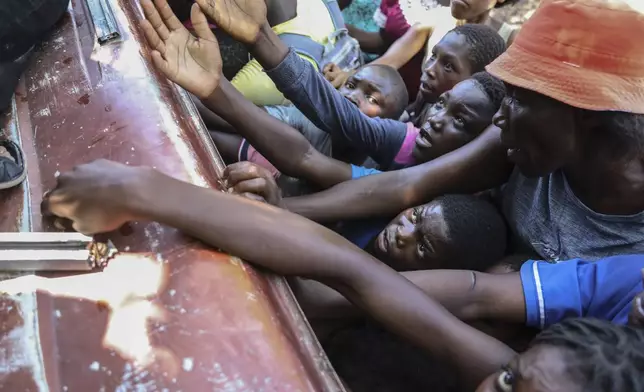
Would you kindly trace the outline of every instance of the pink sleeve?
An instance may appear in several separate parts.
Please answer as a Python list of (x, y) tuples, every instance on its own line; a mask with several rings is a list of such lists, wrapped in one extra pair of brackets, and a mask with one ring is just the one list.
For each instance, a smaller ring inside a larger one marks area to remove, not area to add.
[(416, 163), (412, 153), (415, 145), (415, 141), (419, 133), (419, 129), (414, 126), (410, 121), (407, 125), (407, 132), (400, 149), (394, 159), (395, 163), (403, 165), (411, 165)]
[(269, 170), (273, 176), (276, 180), (281, 174), (277, 168), (276, 168), (262, 155), (251, 145), (250, 145), (245, 138), (240, 145), (238, 153), (238, 161), (248, 161), (260, 166)]
[(384, 26), (385, 33), (389, 36), (390, 39), (396, 40), (404, 35), (410, 27), (410, 25), (406, 19), (400, 7), (398, 0), (394, 0), (389, 4), (386, 13), (387, 17), (386, 22)]

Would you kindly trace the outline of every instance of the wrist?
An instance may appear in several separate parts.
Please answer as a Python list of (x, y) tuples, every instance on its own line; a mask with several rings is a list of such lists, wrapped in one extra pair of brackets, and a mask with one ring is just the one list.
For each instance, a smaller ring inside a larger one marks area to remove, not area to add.
[(132, 220), (155, 220), (156, 207), (158, 200), (159, 192), (166, 188), (163, 184), (165, 175), (156, 170), (149, 167), (138, 167), (132, 169), (137, 171), (132, 182), (127, 185), (125, 189), (124, 206), (128, 214), (132, 216)]
[(269, 70), (273, 69), (279, 65), (289, 53), (289, 48), (281, 40), (266, 22), (260, 29), (255, 42), (251, 45), (249, 45), (249, 53), (262, 65), (265, 70)]

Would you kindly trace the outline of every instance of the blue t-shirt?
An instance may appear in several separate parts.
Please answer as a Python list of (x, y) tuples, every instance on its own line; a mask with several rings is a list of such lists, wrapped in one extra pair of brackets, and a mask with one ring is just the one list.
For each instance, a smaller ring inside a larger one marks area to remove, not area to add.
[(618, 324), (626, 324), (633, 299), (638, 294), (643, 291), (641, 271), (644, 267), (644, 255), (621, 255), (590, 262), (577, 259), (565, 261), (556, 264), (543, 261), (529, 261), (523, 264), (520, 271), (526, 305), (526, 325), (543, 329), (564, 319), (574, 317), (589, 317), (602, 319)]
[[(391, 219), (382, 218), (377, 218), (363, 219), (340, 222), (336, 227), (335, 231), (354, 244), (364, 250), (368, 246), (372, 239), (376, 237), (389, 223)], [(352, 180), (369, 175), (381, 173), (379, 170), (359, 166), (351, 165), (352, 173)]]

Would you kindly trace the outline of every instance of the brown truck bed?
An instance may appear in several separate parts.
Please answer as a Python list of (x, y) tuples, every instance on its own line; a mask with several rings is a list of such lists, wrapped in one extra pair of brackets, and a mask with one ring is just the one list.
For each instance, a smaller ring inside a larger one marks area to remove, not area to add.
[[(173, 229), (156, 223), (133, 223), (130, 233), (117, 233), (110, 237), (121, 252), (104, 272), (67, 277), (11, 280), (0, 283), (0, 288), (10, 292), (0, 295), (0, 391), (335, 391), (343, 389), (284, 280), (261, 273), (237, 259), (210, 249)], [(0, 192), (0, 231), (57, 231), (40, 215), (41, 194), (55, 184), (55, 174), (95, 159), (105, 158), (135, 165), (149, 165), (176, 177), (201, 186), (216, 188), (223, 164), (187, 94), (154, 71), (138, 24), (141, 14), (137, 1), (109, 0), (124, 40), (103, 46), (96, 44), (95, 31), (84, 0), (73, 0), (66, 15), (49, 40), (38, 49), (20, 83), (11, 112), (0, 118), (8, 134), (22, 145), (27, 159), (28, 179), (21, 187)]]

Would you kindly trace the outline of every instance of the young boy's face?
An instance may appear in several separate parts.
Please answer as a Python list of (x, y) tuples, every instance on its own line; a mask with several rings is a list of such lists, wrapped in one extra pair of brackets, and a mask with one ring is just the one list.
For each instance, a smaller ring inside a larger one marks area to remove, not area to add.
[(421, 82), (419, 89), (426, 103), (435, 103), (443, 93), (451, 89), (458, 83), (470, 77), (473, 73), (468, 56), (469, 47), (464, 36), (461, 34), (451, 32), (447, 34), (433, 47), (431, 55), (424, 64)]
[(459, 83), (451, 90), (444, 93), (428, 112), (415, 143), (412, 153), (417, 162), (426, 162), (459, 148), (472, 140), (482, 132), (490, 124), (495, 113), (495, 107), (488, 97), (479, 87), (477, 82), (471, 78)]
[(450, 0), (451, 13), (454, 18), (461, 20), (473, 20), (475, 19), (494, 7), (497, 3), (501, 3), (506, 0), (499, 1), (495, 0)]
[(401, 271), (434, 268), (440, 268), (448, 261), (450, 250), (447, 225), (444, 219), (441, 203), (431, 202), (427, 204), (405, 210), (393, 220), (376, 238), (373, 245), (373, 252), (375, 256), (395, 269)]
[(344, 85), (338, 91), (353, 103), (366, 115), (370, 117), (392, 118), (395, 105), (391, 84), (388, 78), (379, 72), (378, 67), (372, 67), (368, 66), (363, 67), (355, 74), (348, 78)]

